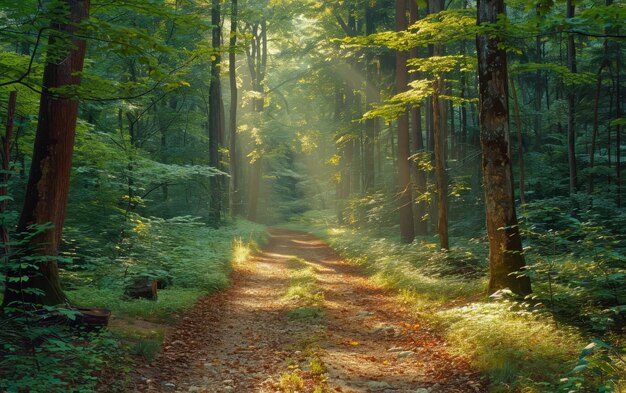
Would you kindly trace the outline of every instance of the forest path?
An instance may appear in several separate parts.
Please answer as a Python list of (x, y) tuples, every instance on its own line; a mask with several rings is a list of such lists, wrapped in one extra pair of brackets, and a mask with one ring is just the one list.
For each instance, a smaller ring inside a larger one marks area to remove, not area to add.
[(322, 241), (306, 233), (273, 229), (270, 243), (234, 273), (231, 287), (226, 291), (201, 299), (190, 313), (168, 333), (162, 352), (150, 366), (139, 370), (133, 391), (154, 392), (313, 392), (458, 393), (487, 392), (478, 375), (472, 372), (464, 361), (448, 354), (444, 342), (432, 332), (413, 321), (391, 293), (373, 284), (359, 273), (358, 268), (344, 262)]

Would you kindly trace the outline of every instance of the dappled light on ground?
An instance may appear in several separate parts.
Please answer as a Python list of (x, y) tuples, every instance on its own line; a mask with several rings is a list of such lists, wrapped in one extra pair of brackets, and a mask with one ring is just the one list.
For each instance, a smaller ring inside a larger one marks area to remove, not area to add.
[(237, 269), (232, 286), (224, 292), (204, 298), (167, 336), (163, 351), (152, 365), (139, 370), (135, 376), (133, 389), (146, 392), (417, 392), (484, 392), (484, 382), (470, 371), (465, 360), (449, 355), (443, 341), (410, 317), (389, 292), (373, 284), (359, 274), (356, 268), (345, 263), (323, 242), (309, 234), (275, 229), (270, 244)]

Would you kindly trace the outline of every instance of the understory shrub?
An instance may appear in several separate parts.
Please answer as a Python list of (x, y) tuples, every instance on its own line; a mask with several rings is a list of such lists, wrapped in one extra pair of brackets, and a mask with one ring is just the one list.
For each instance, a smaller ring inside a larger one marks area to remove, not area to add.
[[(34, 314), (22, 313), (13, 316), (5, 315), (0, 320), (0, 391), (9, 393), (28, 392), (35, 393), (94, 392), (102, 376), (117, 375), (113, 380), (117, 380), (119, 375), (126, 373), (130, 364), (118, 341), (108, 332), (91, 332), (62, 325), (49, 325), (42, 322), (46, 316), (55, 314), (52, 310), (45, 314), (40, 313)], [(121, 388), (124, 379), (120, 379), (119, 384), (115, 383), (109, 385), (110, 389)]]

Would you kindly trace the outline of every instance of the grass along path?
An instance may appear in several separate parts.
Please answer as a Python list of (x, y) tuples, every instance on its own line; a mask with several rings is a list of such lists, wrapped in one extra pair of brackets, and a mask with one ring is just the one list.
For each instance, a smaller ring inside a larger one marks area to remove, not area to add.
[(325, 243), (311, 235), (300, 232), (274, 229), (269, 244), (235, 272), (231, 287), (224, 292), (204, 298), (167, 335), (163, 349), (151, 366), (138, 370), (130, 390), (149, 392), (385, 392), (409, 393), (486, 392), (485, 384), (468, 366), (465, 360), (449, 355), (444, 342), (432, 332), (410, 318), (407, 310), (396, 301), (392, 293), (377, 286), (360, 274), (357, 267), (346, 264)]

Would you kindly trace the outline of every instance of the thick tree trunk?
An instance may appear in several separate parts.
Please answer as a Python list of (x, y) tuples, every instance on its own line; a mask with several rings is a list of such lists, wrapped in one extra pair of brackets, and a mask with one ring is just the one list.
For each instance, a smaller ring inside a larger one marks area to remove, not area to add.
[(229, 123), (230, 131), (229, 151), (230, 181), (230, 188), (231, 194), (230, 198), (231, 208), (231, 213), (233, 216), (240, 213), (241, 206), (239, 190), (239, 174), (237, 144), (237, 120), (238, 96), (236, 66), (236, 53), (237, 35), (238, 13), (238, 0), (231, 0), (231, 21), (229, 47), (229, 63), (230, 97), (230, 119)]
[[(407, 114), (403, 113), (398, 117), (397, 122), (398, 148), (397, 152), (398, 166), (398, 183), (400, 230), (401, 240), (406, 243), (412, 242), (415, 236), (414, 232), (412, 191), (410, 171), (409, 152), (409, 119)], [(408, 74), (407, 65), (408, 53), (405, 51), (398, 51), (396, 55), (396, 91), (398, 93), (408, 90)], [(396, 0), (396, 31), (402, 31), (407, 29), (407, 22), (406, 13), (407, 9), (405, 0)]]
[[(29, 244), (25, 245), (21, 255), (40, 255), (44, 257), (57, 257), (66, 211), (78, 108), (79, 103), (75, 98), (55, 95), (51, 90), (62, 87), (80, 85), (86, 46), (85, 40), (72, 37), (72, 47), (67, 49), (66, 57), (57, 63), (47, 63), (44, 69), (43, 84), (43, 92), (41, 96), (38, 123), (31, 165), (24, 203), (16, 232), (21, 233), (28, 231), (30, 226), (50, 223), (55, 227), (43, 231), (29, 240)], [(64, 304), (66, 298), (60, 286), (57, 262), (49, 258), (37, 263), (37, 269), (13, 270), (7, 271), (7, 282), (3, 306), (15, 301), (48, 305)], [(62, 3), (67, 6), (67, 20), (52, 24), (52, 28), (61, 34), (71, 36), (76, 32), (81, 21), (88, 17), (90, 0), (67, 0)], [(28, 281), (11, 282), (10, 278), (28, 276)], [(52, 45), (57, 39), (52, 35), (50, 39)]]
[[(221, 15), (220, 4), (220, 0), (212, 0), (212, 12), (211, 10), (213, 28), (212, 33), (212, 46), (215, 51), (211, 65), (211, 75), (209, 95), (209, 120), (208, 124), (209, 144), (209, 165), (215, 168), (220, 168), (219, 145), (220, 147), (220, 132), (222, 123), (220, 73), (220, 67), (221, 57), (219, 53), (219, 49), (221, 42), (221, 34), (220, 21)], [(209, 220), (211, 225), (215, 227), (219, 227), (221, 221), (222, 199), (222, 183), (219, 177), (215, 176), (210, 178), (210, 216)]]
[[(490, 274), (488, 290), (489, 294), (506, 287), (518, 295), (525, 295), (531, 292), (530, 279), (526, 276), (520, 276), (516, 273), (524, 269), (525, 264), (514, 202), (511, 162), (508, 153), (508, 144), (505, 138), (508, 125), (507, 79), (507, 61), (505, 49), (499, 48), (500, 39), (485, 34), (477, 35), (477, 42), (480, 112), (480, 133), (483, 156), (482, 161), (484, 181), (487, 231), (490, 251), (489, 258)], [(496, 23), (498, 16), (504, 13), (504, 0), (478, 0), (478, 23)]]

